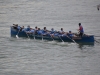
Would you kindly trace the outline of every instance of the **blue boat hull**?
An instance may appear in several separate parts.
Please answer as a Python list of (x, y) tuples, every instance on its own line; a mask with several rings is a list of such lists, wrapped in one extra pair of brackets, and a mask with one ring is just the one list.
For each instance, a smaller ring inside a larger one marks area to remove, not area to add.
[(43, 36), (39, 35), (27, 34), (23, 31), (19, 31), (15, 29), (12, 27), (11, 28), (11, 37), (16, 37), (17, 34), (19, 38), (20, 37), (23, 37), (28, 38), (28, 37), (32, 39), (35, 37), (35, 39), (39, 39), (52, 40), (62, 41), (67, 42), (73, 42), (73, 40), (78, 43), (94, 43), (94, 35), (84, 36), (82, 38), (78, 37), (73, 38), (73, 39), (66, 36), (62, 36), (62, 35), (52, 37), (50, 36)]

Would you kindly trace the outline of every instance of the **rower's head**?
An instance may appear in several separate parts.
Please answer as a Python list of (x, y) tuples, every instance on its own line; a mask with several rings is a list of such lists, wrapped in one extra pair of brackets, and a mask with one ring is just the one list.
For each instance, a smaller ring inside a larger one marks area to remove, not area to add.
[(81, 26), (81, 23), (79, 23), (79, 26)]
[(44, 30), (46, 30), (46, 27), (44, 27)]
[(68, 32), (71, 33), (71, 31)]
[(30, 28), (29, 24), (27, 27), (28, 28)]
[(37, 25), (35, 28), (36, 29), (38, 29)]
[(40, 30), (40, 28), (37, 29)]
[(63, 28), (60, 29), (63, 30)]
[(21, 27), (24, 28), (24, 26)]
[(54, 31), (54, 28), (51, 28), (51, 31)]
[(17, 27), (18, 27), (18, 24), (12, 24)]

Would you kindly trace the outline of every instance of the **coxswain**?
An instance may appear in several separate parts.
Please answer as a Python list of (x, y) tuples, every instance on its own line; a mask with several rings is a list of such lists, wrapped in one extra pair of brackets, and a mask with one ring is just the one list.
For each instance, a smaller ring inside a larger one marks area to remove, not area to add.
[(79, 37), (82, 37), (84, 33), (84, 30), (80, 22), (79, 24), (79, 30), (78, 28), (79, 33)]

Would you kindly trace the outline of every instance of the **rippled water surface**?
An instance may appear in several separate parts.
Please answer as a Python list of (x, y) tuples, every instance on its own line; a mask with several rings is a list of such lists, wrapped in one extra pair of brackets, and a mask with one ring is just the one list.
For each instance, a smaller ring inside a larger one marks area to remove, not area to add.
[[(100, 10), (99, 12), (96, 7), (99, 3), (100, 5), (100, 0), (50, 0), (0, 0), (0, 75), (100, 75), (100, 32)], [(25, 26), (29, 25), (34, 28), (36, 26), (42, 28), (46, 26), (48, 30), (49, 29), (53, 28), (52, 27), (56, 30), (60, 30), (60, 28), (64, 28), (65, 32), (66, 31), (72, 30), (73, 32), (77, 32), (79, 22), (81, 22), (84, 28), (86, 34), (91, 34), (95, 35), (95, 39), (97, 42), (96, 41), (94, 45), (89, 45), (78, 44), (72, 43), (62, 42), (39, 40), (32, 40), (20, 38), (19, 39), (10, 37), (10, 27), (13, 23), (17, 23), (21, 26)]]

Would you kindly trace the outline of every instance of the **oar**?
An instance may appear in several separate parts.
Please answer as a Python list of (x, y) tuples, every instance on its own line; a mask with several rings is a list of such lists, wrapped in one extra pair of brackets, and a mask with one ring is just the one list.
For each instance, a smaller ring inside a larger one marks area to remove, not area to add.
[(34, 32), (32, 36), (34, 37), (34, 41), (35, 39), (35, 34)]
[(96, 37), (100, 37), (100, 36), (94, 36)]
[(96, 40), (93, 41), (95, 41), (100, 44), (100, 42)]
[(64, 42), (60, 36), (58, 34), (58, 37), (62, 40), (60, 41)]
[(54, 41), (53, 37), (50, 35), (53, 41)]
[[(98, 42), (94, 37), (94, 41), (100, 44), (99, 40)], [(91, 37), (91, 39), (92, 39), (92, 38)]]
[[(98, 42), (94, 37), (94, 41), (100, 44), (99, 40)], [(93, 39), (91, 37), (88, 38)]]
[(43, 40), (43, 34), (42, 36), (42, 42)]
[(66, 35), (67, 37), (75, 43), (76, 43), (75, 40), (71, 39), (70, 37)]
[(35, 37), (34, 35), (34, 39), (35, 41)]
[(18, 35), (20, 31), (21, 30), (19, 30), (16, 36), (16, 38), (19, 38)]
[(30, 40), (30, 38), (27, 33), (28, 32), (25, 32), (29, 40)]

